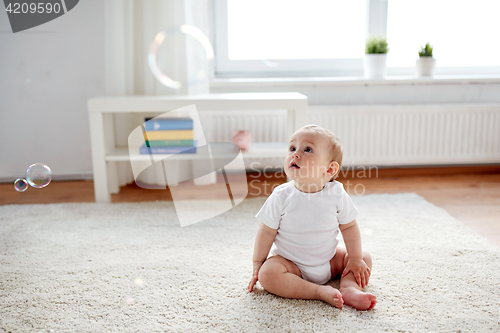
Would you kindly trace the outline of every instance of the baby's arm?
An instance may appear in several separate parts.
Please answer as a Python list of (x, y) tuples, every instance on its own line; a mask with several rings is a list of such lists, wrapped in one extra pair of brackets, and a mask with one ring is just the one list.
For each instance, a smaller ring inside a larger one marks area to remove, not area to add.
[(349, 272), (353, 272), (355, 278), (358, 285), (363, 288), (367, 285), (371, 273), (370, 269), (363, 259), (360, 231), (356, 221), (354, 220), (347, 224), (342, 224), (338, 227), (342, 233), (346, 247), (349, 259), (343, 272), (342, 277), (346, 276)]
[(260, 268), (264, 262), (266, 260), (277, 233), (277, 229), (273, 229), (267, 226), (263, 223), (261, 223), (257, 234), (254, 247), (253, 262), (253, 276), (248, 286), (248, 292), (252, 292), (253, 288), (258, 280), (258, 275)]

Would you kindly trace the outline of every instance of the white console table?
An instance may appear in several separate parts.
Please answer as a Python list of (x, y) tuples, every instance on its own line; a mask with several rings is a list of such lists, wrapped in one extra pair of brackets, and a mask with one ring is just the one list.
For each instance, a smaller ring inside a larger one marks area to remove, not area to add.
[[(107, 167), (110, 162), (150, 159), (148, 155), (130, 155), (127, 147), (116, 147), (114, 137), (114, 114), (121, 113), (141, 114), (153, 117), (160, 114), (194, 104), (198, 112), (209, 111), (243, 111), (266, 110), (287, 110), (287, 131), (289, 138), (295, 130), (306, 124), (307, 119), (306, 114), (308, 103), (307, 97), (299, 93), (229, 93), (223, 94), (187, 95), (183, 96), (133, 96), (93, 98), (88, 101), (88, 107), (90, 122), (90, 128), (95, 197), (96, 202), (110, 202), (111, 197), (110, 192), (110, 187), (117, 187), (116, 178), (109, 174), (117, 171)], [(280, 144), (264, 144), (252, 144), (249, 150), (243, 152), (243, 156), (251, 158), (266, 157), (277, 157), (286, 155), (286, 143)]]

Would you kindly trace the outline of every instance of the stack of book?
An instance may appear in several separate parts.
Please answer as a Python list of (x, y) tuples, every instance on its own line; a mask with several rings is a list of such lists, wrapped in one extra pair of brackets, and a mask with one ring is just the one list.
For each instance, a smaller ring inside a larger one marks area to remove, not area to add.
[(167, 154), (190, 153), (196, 153), (196, 149), (193, 128), (193, 120), (189, 118), (156, 118), (154, 119), (146, 119), (145, 125), (145, 144), (140, 149), (140, 154)]

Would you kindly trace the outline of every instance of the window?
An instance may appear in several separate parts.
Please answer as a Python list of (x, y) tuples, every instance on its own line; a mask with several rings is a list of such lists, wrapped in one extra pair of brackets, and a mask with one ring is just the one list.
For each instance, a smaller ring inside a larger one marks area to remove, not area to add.
[(241, 74), (264, 76), (270, 73), (274, 75), (302, 75), (309, 74), (321, 75), (344, 74), (354, 71), (362, 72), (362, 62), (366, 32), (366, 0), (254, 0), (250, 1), (234, 0), (215, 0), (215, 28), (216, 74), (230, 76)]
[(359, 43), (365, 37), (365, 0), (333, 1), (314, 0), (310, 1), (268, 0), (253, 0), (247, 2), (228, 0), (228, 54), (230, 60), (295, 59), (331, 59), (361, 58), (363, 53), (363, 45)]
[(437, 60), (436, 74), (500, 74), (500, 44), (495, 42), (495, 32), (500, 31), (500, 21), (495, 17), (500, 11), (500, 0), (478, 0), (473, 2), (464, 0), (260, 0), (214, 0), (214, 43), (216, 53), (215, 66), (215, 77), (268, 77), (291, 76), (363, 76), (364, 41), (369, 34), (387, 35), (390, 49), (387, 62), (389, 75), (413, 75), (419, 48), (429, 41), (434, 48), (434, 56)]
[(497, 35), (500, 30), (500, 21), (496, 18), (500, 12), (500, 0), (477, 0), (473, 2), (462, 0), (389, 0), (388, 9), (387, 34), (390, 50), (388, 54), (387, 64), (389, 68), (393, 67), (393, 73), (397, 73), (399, 67), (403, 73), (405, 68), (412, 70), (418, 57), (418, 50), (428, 42), (434, 47), (433, 54), (437, 61), (437, 74), (460, 74), (475, 73), (480, 74), (499, 73), (498, 68), (500, 64), (500, 46)]

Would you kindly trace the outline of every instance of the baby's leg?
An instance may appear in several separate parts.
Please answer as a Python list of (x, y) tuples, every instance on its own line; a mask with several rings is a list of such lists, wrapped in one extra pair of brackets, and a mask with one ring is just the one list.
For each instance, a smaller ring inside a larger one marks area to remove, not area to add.
[(282, 297), (297, 299), (313, 299), (322, 300), (338, 308), (342, 308), (343, 302), (342, 297), (339, 291), (331, 286), (315, 284), (302, 279), (299, 268), (292, 262), (280, 256), (274, 256), (267, 259), (259, 270), (258, 278), (262, 286), (269, 292)]
[[(361, 287), (358, 285), (352, 272), (351, 272), (340, 280), (340, 290), (345, 304), (349, 305), (359, 310), (370, 310), (377, 304), (376, 296), (363, 292)], [(345, 248), (339, 246), (334, 257), (330, 262), (332, 278), (337, 278), (341, 276), (343, 271), (347, 264), (348, 260), (348, 255)], [(363, 259), (371, 270), (372, 264), (371, 255), (367, 252), (363, 250)]]

